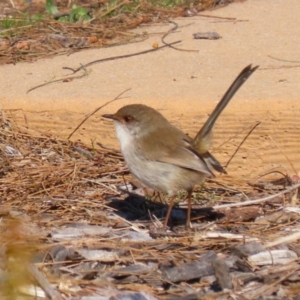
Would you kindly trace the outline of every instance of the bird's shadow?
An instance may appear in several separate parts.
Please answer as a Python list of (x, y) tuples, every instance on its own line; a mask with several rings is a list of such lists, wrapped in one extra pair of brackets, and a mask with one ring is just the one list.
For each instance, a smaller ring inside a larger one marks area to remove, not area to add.
[[(115, 209), (115, 213), (125, 219), (129, 221), (151, 221), (154, 216), (159, 219), (163, 220), (166, 216), (168, 205), (160, 202), (150, 200), (143, 196), (135, 194), (131, 194), (124, 199), (120, 199), (115, 197), (109, 198), (110, 202), (108, 206)], [(201, 219), (201, 221), (213, 221), (224, 217), (224, 214), (214, 211), (212, 207), (206, 207), (202, 208), (192, 209), (191, 214), (191, 219)], [(176, 205), (173, 208), (170, 216), (169, 225), (182, 225), (186, 223), (187, 213), (187, 208), (181, 208)]]

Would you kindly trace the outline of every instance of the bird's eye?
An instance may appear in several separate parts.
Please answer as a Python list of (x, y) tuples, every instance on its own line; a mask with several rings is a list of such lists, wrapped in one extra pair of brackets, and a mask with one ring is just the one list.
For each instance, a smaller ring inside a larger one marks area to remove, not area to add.
[(132, 121), (134, 119), (130, 116), (125, 116), (124, 119), (125, 122), (128, 123)]

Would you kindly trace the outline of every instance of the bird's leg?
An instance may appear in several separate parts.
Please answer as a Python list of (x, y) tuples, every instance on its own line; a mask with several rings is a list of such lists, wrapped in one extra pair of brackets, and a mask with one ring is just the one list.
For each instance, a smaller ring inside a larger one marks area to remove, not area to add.
[(174, 200), (174, 196), (172, 196), (169, 205), (166, 217), (165, 218), (163, 225), (163, 229), (165, 229), (167, 226), (171, 213), (173, 205)]
[(188, 191), (187, 200), (188, 198), (188, 206), (187, 215), (186, 228), (191, 228), (191, 203), (192, 191)]

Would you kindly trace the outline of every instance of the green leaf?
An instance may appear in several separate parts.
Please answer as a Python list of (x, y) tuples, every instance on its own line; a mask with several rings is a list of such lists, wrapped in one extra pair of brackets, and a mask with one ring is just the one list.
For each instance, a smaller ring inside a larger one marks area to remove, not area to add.
[(46, 0), (46, 12), (53, 15), (54, 14), (58, 13), (58, 10), (56, 6), (55, 5), (53, 0)]
[(30, 18), (34, 21), (38, 21), (42, 19), (43, 17), (43, 15), (39, 13), (35, 14)]

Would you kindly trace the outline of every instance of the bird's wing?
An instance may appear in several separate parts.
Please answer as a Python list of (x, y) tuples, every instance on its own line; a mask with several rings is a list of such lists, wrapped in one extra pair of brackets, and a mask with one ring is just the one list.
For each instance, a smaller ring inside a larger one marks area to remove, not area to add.
[(224, 174), (227, 174), (226, 170), (225, 170), (219, 162), (211, 153), (207, 151), (206, 153), (202, 153), (201, 156), (206, 163), (210, 168), (212, 168), (217, 171)]
[(175, 149), (177, 150), (171, 152), (170, 155), (166, 155), (161, 157), (158, 161), (175, 165), (183, 168), (197, 171), (211, 176), (215, 176), (213, 174), (208, 167), (206, 163), (202, 158), (196, 151), (191, 148), (187, 147), (182, 147), (178, 149)]
[[(193, 170), (209, 175), (213, 176), (206, 163), (199, 153), (192, 147), (193, 140), (188, 136), (174, 126), (171, 125), (166, 127), (160, 128), (159, 131), (151, 133), (152, 143), (147, 143), (147, 150), (140, 147), (139, 151), (143, 156), (146, 160), (156, 161), (170, 164), (187, 169)], [(143, 145), (146, 143), (139, 143)], [(147, 136), (143, 137), (147, 139)], [(159, 138), (163, 136), (165, 138)]]

